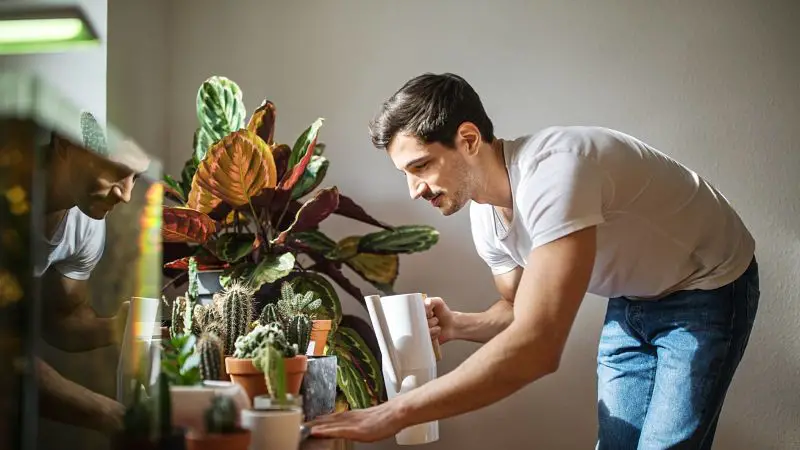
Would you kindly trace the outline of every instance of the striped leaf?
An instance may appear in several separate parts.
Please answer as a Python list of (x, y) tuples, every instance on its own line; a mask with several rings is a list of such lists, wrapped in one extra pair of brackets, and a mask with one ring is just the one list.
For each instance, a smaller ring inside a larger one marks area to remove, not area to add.
[(337, 243), (323, 233), (317, 230), (313, 230), (311, 231), (299, 232), (291, 234), (291, 239), (298, 242), (302, 245), (313, 251), (324, 254), (333, 250), (336, 248)]
[(262, 259), (260, 263), (254, 268), (250, 277), (249, 283), (252, 288), (257, 291), (264, 284), (273, 283), (289, 275), (294, 267), (295, 263), (295, 256), (291, 253), (286, 252), (280, 255), (268, 255)]
[(214, 241), (212, 251), (219, 259), (224, 261), (234, 263), (249, 254), (260, 245), (260, 241), (257, 235), (249, 233), (226, 233)]
[(201, 244), (205, 244), (216, 231), (216, 225), (213, 219), (203, 213), (187, 207), (169, 206), (164, 206), (162, 212), (162, 239), (166, 242), (181, 242)]
[(195, 160), (202, 162), (210, 148), (225, 136), (244, 127), (246, 113), (241, 90), (237, 84), (228, 78), (220, 76), (212, 76), (205, 81), (198, 90), (196, 98), (196, 109), (199, 126), (197, 133), (195, 148)]
[(331, 351), (338, 359), (337, 374), (337, 383), (347, 399), (351, 409), (362, 409), (377, 405), (382, 397), (384, 388), (380, 364), (363, 339), (354, 329), (347, 327), (340, 327), (335, 334)]
[(429, 249), (438, 242), (439, 234), (435, 228), (425, 225), (405, 225), (395, 227), (391, 230), (384, 230), (368, 234), (362, 237), (358, 245), (358, 252), (382, 254), (413, 253), (425, 251)]
[(338, 204), (338, 188), (334, 187), (319, 190), (315, 196), (304, 203), (302, 207), (297, 212), (294, 220), (290, 226), (279, 234), (275, 241), (277, 243), (283, 243), (291, 233), (298, 232), (307, 231), (315, 227), (332, 213), (336, 208)]
[(335, 249), (326, 255), (331, 258), (343, 262), (367, 281), (380, 290), (386, 292), (390, 291), (399, 274), (399, 256), (396, 254), (381, 254), (358, 252), (359, 243), (363, 237), (355, 236), (351, 236), (340, 240)]
[(324, 120), (325, 119), (319, 118), (306, 129), (296, 141), (292, 149), (287, 168), (287, 173), (282, 179), (279, 187), (284, 190), (291, 191), (296, 184), (298, 183), (313, 155), (319, 130)]
[[(209, 199), (217, 198), (234, 207), (244, 206), (250, 203), (251, 198), (261, 193), (264, 188), (274, 187), (276, 182), (276, 168), (270, 150), (264, 141), (252, 132), (242, 129), (226, 136), (210, 149), (206, 157), (201, 163), (193, 180), (192, 190), (198, 189), (199, 205), (209, 207)], [(192, 192), (190, 199), (196, 194)]]

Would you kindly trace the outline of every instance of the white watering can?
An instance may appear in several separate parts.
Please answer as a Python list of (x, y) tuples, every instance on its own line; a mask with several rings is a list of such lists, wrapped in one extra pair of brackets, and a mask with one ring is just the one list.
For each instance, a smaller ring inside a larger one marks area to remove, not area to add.
[[(427, 323), (424, 301), (425, 295), (420, 293), (413, 293), (382, 297), (374, 295), (364, 297), (382, 356), (382, 369), (389, 400), (436, 378), (437, 373), (436, 359)], [(438, 421), (413, 425), (402, 430), (394, 436), (398, 445), (415, 445), (433, 442), (439, 439)]]

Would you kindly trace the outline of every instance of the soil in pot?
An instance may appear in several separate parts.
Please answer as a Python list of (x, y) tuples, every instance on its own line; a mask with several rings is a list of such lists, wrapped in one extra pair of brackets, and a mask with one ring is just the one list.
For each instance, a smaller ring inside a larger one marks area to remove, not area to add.
[(190, 433), (186, 439), (186, 450), (246, 450), (250, 447), (251, 435), (250, 430), (242, 429), (233, 433), (217, 434), (219, 433), (207, 434), (198, 434)]
[(315, 356), (323, 356), (329, 333), (331, 329), (332, 321), (328, 319), (323, 320), (312, 320), (312, 329), (309, 347), (307, 353), (308, 355)]
[(231, 381), (241, 386), (245, 391), (252, 402), (255, 397), (259, 395), (263, 395), (267, 393), (267, 387), (264, 373), (257, 369), (253, 364), (253, 359), (240, 359), (226, 356), (225, 361), (226, 373), (230, 375)]

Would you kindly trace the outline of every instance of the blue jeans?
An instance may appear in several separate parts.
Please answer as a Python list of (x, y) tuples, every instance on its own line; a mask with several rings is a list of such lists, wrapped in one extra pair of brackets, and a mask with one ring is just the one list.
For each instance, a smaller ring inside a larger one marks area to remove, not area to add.
[(657, 301), (632, 301), (625, 298), (610, 298), (598, 349), (598, 411), (599, 429), (597, 445), (598, 450), (659, 449), (710, 449), (725, 396), (735, 371), (745, 351), (758, 307), (760, 293), (757, 263), (754, 259), (746, 272), (735, 281), (715, 290), (694, 290), (677, 292)]

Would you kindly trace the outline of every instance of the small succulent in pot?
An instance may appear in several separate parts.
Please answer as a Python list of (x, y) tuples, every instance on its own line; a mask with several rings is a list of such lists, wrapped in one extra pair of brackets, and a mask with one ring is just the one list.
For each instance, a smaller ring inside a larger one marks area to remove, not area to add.
[(187, 450), (216, 450), (222, 448), (226, 450), (247, 450), (251, 440), (251, 432), (238, 425), (238, 413), (235, 403), (231, 397), (225, 396), (216, 396), (212, 399), (211, 404), (204, 414), (205, 428), (205, 434), (199, 435), (194, 433), (187, 436)]

